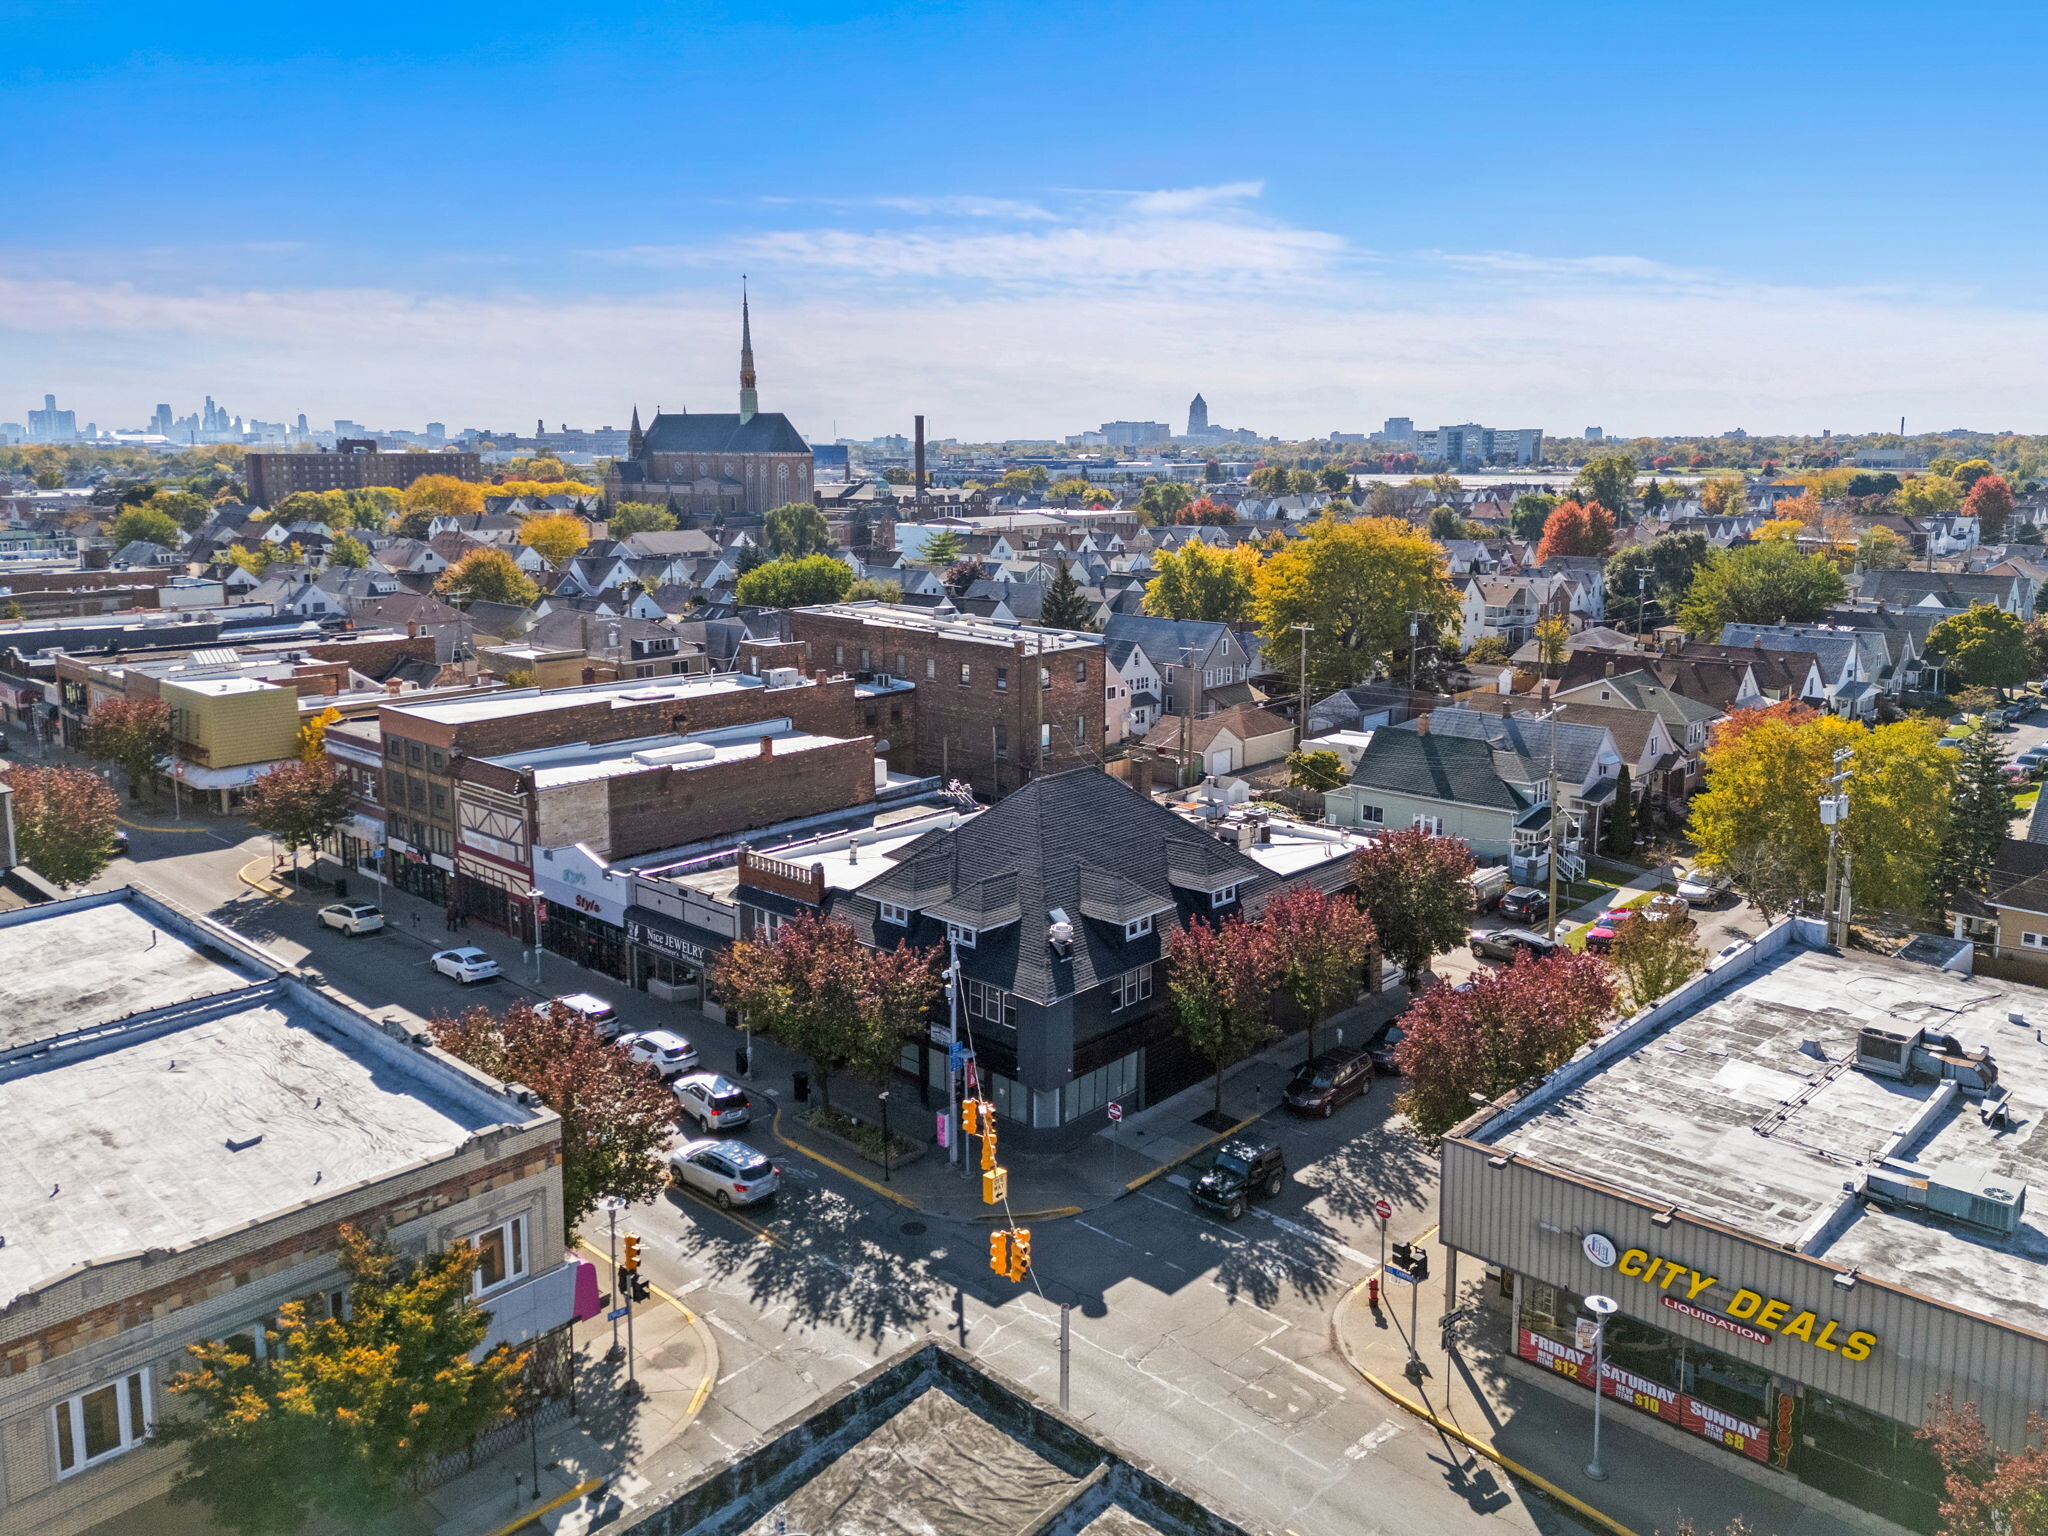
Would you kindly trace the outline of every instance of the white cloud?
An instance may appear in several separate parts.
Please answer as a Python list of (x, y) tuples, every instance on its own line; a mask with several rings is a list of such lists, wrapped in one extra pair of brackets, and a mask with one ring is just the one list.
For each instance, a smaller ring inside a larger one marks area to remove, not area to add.
[(1136, 213), (1148, 216), (1179, 216), (1222, 204), (1253, 200), (1263, 195), (1264, 181), (1246, 181), (1215, 186), (1156, 190), (1132, 194), (1131, 206)]

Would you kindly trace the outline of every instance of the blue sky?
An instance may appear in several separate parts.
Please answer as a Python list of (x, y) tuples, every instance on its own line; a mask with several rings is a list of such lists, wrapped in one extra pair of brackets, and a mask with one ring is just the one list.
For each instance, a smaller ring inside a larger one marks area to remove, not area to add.
[(1373, 426), (1384, 415), (1617, 431), (1870, 429), (1887, 420), (2047, 431), (2035, 81), (2048, 21), (2039, 7), (1851, 5), (1204, 4), (612, 5), (595, 17), (566, 6), (361, 4), (333, 14), (231, 3), (191, 9), (0, 0), (12, 161), (0, 241), (0, 418), (52, 391), (102, 425), (139, 424), (157, 399), (187, 411), (205, 391), (244, 413), (403, 425), (621, 422), (630, 404), (730, 408), (737, 276), (752, 277), (764, 398), (817, 438), (900, 429), (921, 408), (943, 436), (1068, 432), (1114, 415), (1174, 420), (1199, 388), (1219, 421), (1289, 434)]

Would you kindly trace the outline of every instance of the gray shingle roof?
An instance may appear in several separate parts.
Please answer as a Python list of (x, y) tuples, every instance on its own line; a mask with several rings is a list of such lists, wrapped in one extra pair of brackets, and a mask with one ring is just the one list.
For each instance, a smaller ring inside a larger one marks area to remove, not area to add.
[(737, 413), (666, 413), (656, 416), (644, 435), (646, 453), (729, 452), (768, 453), (808, 453), (810, 448), (786, 416), (779, 412), (763, 412), (743, 422)]
[(1526, 796), (1502, 779), (1496, 769), (1492, 749), (1483, 741), (1394, 728), (1376, 729), (1350, 774), (1350, 783), (1367, 788), (1519, 813), (1530, 804)]

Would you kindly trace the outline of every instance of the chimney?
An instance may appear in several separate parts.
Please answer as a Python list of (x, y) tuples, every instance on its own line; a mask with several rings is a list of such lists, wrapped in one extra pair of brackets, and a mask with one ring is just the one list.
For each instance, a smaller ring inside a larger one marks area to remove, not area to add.
[(759, 739), (759, 755), (763, 758), (772, 758), (774, 754), (774, 736), (764, 734)]
[(1430, 732), (1430, 723), (1431, 717), (1429, 712), (1421, 712), (1416, 717), (1416, 726), (1417, 734), (1421, 736), (1428, 736)]
[(341, 680), (338, 674), (330, 672), (321, 677), (323, 696), (333, 697), (339, 694)]
[(407, 620), (407, 639), (414, 639), (418, 637), (419, 631), (418, 620)]
[(1149, 798), (1152, 792), (1153, 774), (1153, 758), (1150, 752), (1139, 752), (1133, 754), (1129, 760), (1127, 782), (1138, 793)]
[(916, 504), (920, 509), (924, 506), (926, 498), (926, 444), (925, 418), (922, 414), (915, 416), (915, 450), (914, 479)]
[(391, 697), (396, 697), (400, 695), (402, 687), (400, 680), (394, 678), (387, 681), (385, 687), (387, 695)]
[(1611, 678), (1616, 674), (1616, 662), (1611, 658), (1605, 663), (1604, 675)]

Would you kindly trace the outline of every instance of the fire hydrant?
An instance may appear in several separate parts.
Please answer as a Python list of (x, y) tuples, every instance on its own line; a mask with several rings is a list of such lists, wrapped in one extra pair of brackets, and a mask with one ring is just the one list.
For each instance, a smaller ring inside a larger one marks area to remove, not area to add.
[(1379, 1309), (1381, 1293), (1381, 1282), (1376, 1276), (1367, 1280), (1367, 1303), (1369, 1308), (1375, 1311)]

